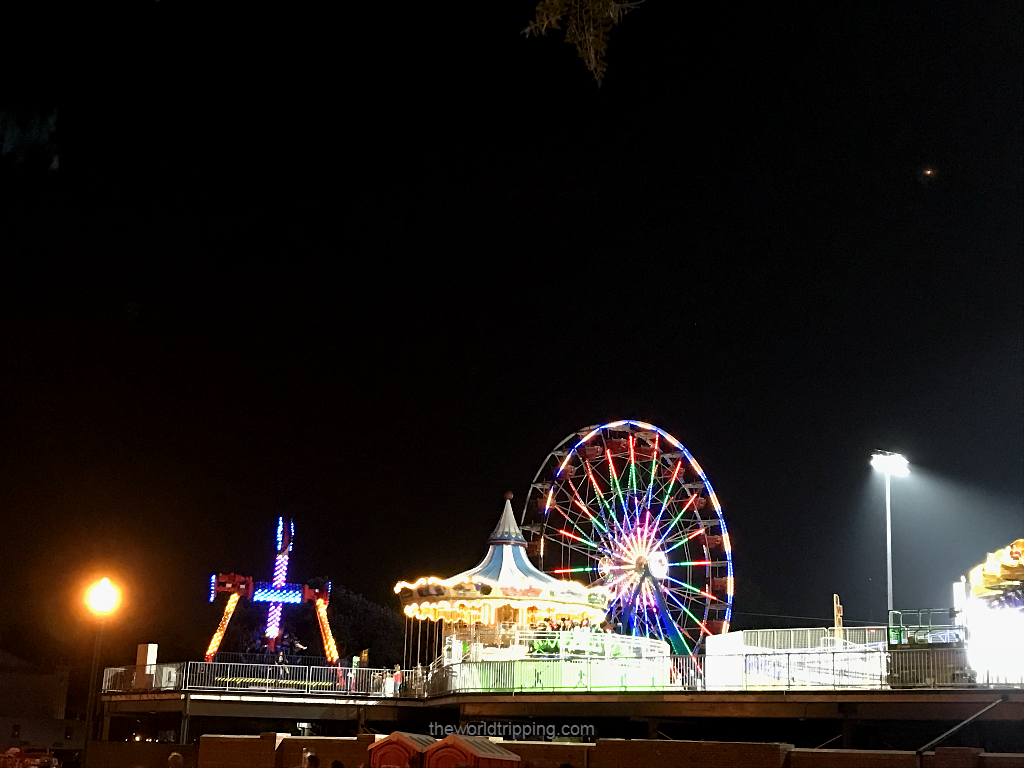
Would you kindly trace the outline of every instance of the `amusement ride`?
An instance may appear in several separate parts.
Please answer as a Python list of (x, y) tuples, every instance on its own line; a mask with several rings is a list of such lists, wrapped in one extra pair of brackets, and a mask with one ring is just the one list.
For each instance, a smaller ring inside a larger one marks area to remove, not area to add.
[(306, 585), (286, 582), (294, 534), (294, 521), (279, 517), (277, 523), (276, 541), (277, 545), (272, 581), (255, 582), (252, 577), (231, 573), (211, 574), (209, 599), (211, 603), (215, 601), (218, 593), (230, 594), (222, 618), (212, 638), (205, 655), (205, 661), (209, 662), (214, 659), (236, 608), (241, 598), (247, 598), (253, 602), (269, 604), (265, 632), (268, 651), (273, 652), (282, 635), (282, 613), (285, 605), (300, 604), (308, 600), (314, 603), (325, 654), (329, 663), (334, 664), (339, 658), (337, 647), (328, 621), (327, 609), (329, 604), (330, 582), (325, 588), (316, 589)]
[(721, 505), (703, 468), (683, 444), (661, 428), (642, 421), (622, 420), (589, 427), (569, 435), (550, 452), (535, 476), (521, 516), (524, 532), (531, 537), (529, 549), (543, 571), (561, 578), (574, 578), (589, 588), (604, 587), (610, 594), (607, 619), (626, 634), (663, 639), (677, 655), (696, 654), (707, 636), (727, 632), (731, 618), (734, 584), (731, 544)]

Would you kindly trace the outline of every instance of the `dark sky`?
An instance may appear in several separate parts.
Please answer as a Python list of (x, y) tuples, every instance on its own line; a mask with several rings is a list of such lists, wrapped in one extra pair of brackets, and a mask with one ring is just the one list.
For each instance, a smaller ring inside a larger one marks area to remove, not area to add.
[(950, 582), (1024, 531), (1024, 322), (1021, 4), (728, 3), (712, 10), (649, 0), (612, 31), (607, 78), (600, 90), (561, 39), (524, 39), (530, 2), (305, 9), (250, 3), (212, 12), (208, 4), (160, 0), (4, 24), (5, 71), (18, 73), (8, 114), (57, 114), (58, 170), (4, 160), (0, 274), (0, 515), (3, 539), (0, 646), (39, 659), (84, 658), (91, 641), (75, 600), (88, 576), (109, 571), (127, 586), (126, 609), (111, 632), (109, 662), (128, 662), (134, 642), (158, 641), (162, 658), (199, 658), (221, 610), (205, 603), (209, 573), (233, 570), (268, 579), (275, 515), (295, 515), (294, 578), (322, 575), (384, 603), (397, 579), (454, 573), (477, 562), (509, 488), (520, 502), (537, 467), (565, 434), (615, 417), (647, 419), (679, 437), (706, 469), (723, 504), (735, 548), (737, 624), (759, 626), (758, 612), (825, 618), (838, 591), (850, 620), (884, 620), (885, 539), (882, 485), (866, 463), (876, 447), (906, 452), (915, 474), (894, 486), (895, 598), (900, 607), (948, 605)]

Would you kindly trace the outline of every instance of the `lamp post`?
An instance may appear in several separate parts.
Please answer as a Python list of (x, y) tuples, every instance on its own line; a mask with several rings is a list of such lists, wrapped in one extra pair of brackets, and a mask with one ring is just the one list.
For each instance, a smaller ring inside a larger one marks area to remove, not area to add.
[(875, 469), (884, 473), (885, 477), (886, 519), (887, 553), (887, 603), (889, 612), (893, 612), (892, 557), (891, 534), (891, 492), (890, 487), (891, 477), (905, 477), (910, 473), (907, 459), (899, 454), (884, 452), (873, 454), (871, 464)]
[(104, 578), (94, 584), (86, 591), (85, 602), (89, 610), (96, 616), (98, 620), (91, 671), (84, 746), (83, 751), (83, 767), (86, 766), (90, 740), (93, 735), (93, 722), (97, 696), (99, 660), (103, 632), (107, 618), (117, 609), (120, 599), (120, 594), (116, 587), (110, 582), (109, 578)]

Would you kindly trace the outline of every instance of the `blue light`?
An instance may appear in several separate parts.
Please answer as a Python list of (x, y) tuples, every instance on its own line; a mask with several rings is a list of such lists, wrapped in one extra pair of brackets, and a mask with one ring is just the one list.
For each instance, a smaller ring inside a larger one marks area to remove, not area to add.
[(283, 603), (296, 604), (303, 602), (303, 590), (301, 585), (293, 584), (286, 584), (276, 588), (273, 584), (262, 582), (255, 585), (254, 593), (251, 599), (254, 602)]
[(210, 595), (209, 600), (211, 603), (215, 601), (216, 593), (217, 578), (217, 574), (212, 574), (210, 578)]
[(277, 551), (280, 552), (282, 547), (283, 541), (283, 517), (279, 517), (276, 536), (277, 542)]

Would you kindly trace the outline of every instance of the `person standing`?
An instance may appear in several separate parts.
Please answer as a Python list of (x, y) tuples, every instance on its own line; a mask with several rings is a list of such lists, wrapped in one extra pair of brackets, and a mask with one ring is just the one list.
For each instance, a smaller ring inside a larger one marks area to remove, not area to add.
[(402, 673), (400, 667), (397, 663), (394, 667), (393, 678), (393, 685), (392, 694), (395, 698), (399, 696), (402, 679)]

